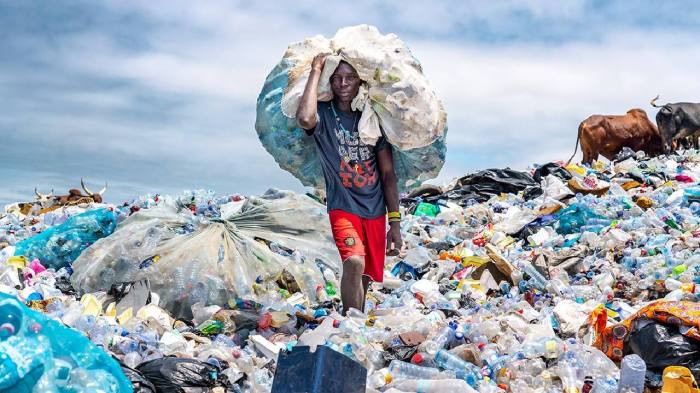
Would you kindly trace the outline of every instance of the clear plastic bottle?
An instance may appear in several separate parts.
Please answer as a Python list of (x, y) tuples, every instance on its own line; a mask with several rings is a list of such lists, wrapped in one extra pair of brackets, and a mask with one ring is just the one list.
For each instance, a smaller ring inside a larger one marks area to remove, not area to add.
[(577, 372), (575, 366), (569, 362), (560, 362), (557, 367), (558, 367), (557, 373), (560, 378), (562, 382), (562, 386), (565, 393), (579, 393), (582, 383), (577, 376)]
[(439, 331), (439, 332), (424, 343), (425, 350), (429, 355), (434, 356), (441, 349), (445, 348), (449, 342), (453, 339), (454, 335), (454, 330), (450, 326), (446, 326)]
[(463, 392), (466, 393), (476, 393), (465, 381), (456, 379), (428, 380), (420, 379), (418, 380), (410, 380), (398, 381), (392, 384), (392, 388), (398, 389), (399, 391), (406, 392), (418, 392), (441, 393)]
[(604, 379), (595, 379), (593, 387), (591, 393), (618, 393), (618, 385), (617, 381), (613, 378), (606, 378)]
[(440, 369), (434, 368), (423, 367), (398, 360), (392, 360), (389, 365), (389, 372), (394, 380), (405, 379), (438, 379), (441, 375)]
[(618, 392), (625, 392), (644, 393), (644, 382), (646, 371), (646, 365), (642, 358), (635, 354), (631, 354), (624, 357), (621, 364)]
[(535, 268), (532, 264), (527, 261), (521, 260), (519, 264), (520, 269), (530, 277), (529, 281), (532, 285), (541, 290), (545, 290), (549, 285), (548, 280), (540, 273)]
[(434, 359), (435, 363), (440, 367), (444, 369), (454, 371), (458, 378), (462, 379), (472, 386), (476, 386), (479, 376), (480, 369), (474, 365), (443, 349), (441, 349), (435, 354)]

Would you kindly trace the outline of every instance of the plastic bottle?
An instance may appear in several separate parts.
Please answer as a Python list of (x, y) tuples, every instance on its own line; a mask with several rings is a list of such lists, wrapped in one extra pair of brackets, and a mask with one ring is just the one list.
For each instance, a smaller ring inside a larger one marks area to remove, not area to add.
[(441, 349), (435, 354), (434, 361), (440, 367), (444, 369), (454, 371), (458, 378), (462, 379), (470, 385), (474, 387), (477, 385), (479, 371), (478, 367), (443, 349)]
[(581, 384), (577, 377), (576, 373), (576, 369), (572, 363), (566, 362), (559, 362), (557, 375), (558, 374), (562, 382), (562, 386), (565, 393), (579, 393), (579, 388)]
[(646, 372), (646, 365), (642, 358), (635, 354), (631, 354), (624, 357), (621, 364), (618, 392), (628, 392), (643, 393), (644, 389), (644, 380)]
[(613, 378), (606, 378), (604, 379), (596, 379), (593, 386), (592, 393), (618, 393), (618, 385), (617, 381)]
[(519, 264), (520, 269), (530, 277), (529, 282), (535, 287), (541, 290), (545, 290), (549, 284), (548, 280), (540, 273), (535, 268), (532, 264), (527, 261), (520, 261)]
[(437, 379), (442, 375), (439, 369), (419, 366), (398, 360), (392, 360), (389, 365), (388, 370), (394, 380), (405, 379)]
[(172, 275), (172, 282), (173, 286), (172, 289), (174, 294), (176, 298), (180, 298), (184, 297), (185, 291), (185, 281), (184, 274), (181, 267), (178, 267), (173, 270)]
[(435, 336), (428, 340), (424, 343), (424, 347), (426, 351), (429, 355), (434, 356), (441, 349), (445, 348), (449, 342), (453, 339), (454, 335), (454, 330), (451, 326), (446, 326), (438, 332)]
[(398, 391), (407, 392), (450, 393), (454, 392), (475, 393), (476, 391), (470, 388), (470, 387), (465, 381), (452, 379), (434, 380), (428, 380), (420, 379), (418, 380), (407, 380), (394, 382), (391, 387), (400, 390)]

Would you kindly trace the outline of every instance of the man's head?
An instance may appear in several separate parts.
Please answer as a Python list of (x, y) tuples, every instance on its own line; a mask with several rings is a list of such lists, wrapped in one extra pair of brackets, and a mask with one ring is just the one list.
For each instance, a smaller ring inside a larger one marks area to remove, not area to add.
[(362, 81), (354, 68), (348, 63), (342, 60), (331, 76), (330, 81), (332, 91), (337, 100), (341, 102), (351, 102), (358, 93)]

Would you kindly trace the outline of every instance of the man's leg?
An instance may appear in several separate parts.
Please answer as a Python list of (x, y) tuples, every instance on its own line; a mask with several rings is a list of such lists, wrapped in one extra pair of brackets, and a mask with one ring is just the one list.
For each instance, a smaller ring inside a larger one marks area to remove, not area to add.
[(341, 298), (343, 306), (343, 315), (345, 315), (350, 308), (355, 308), (362, 311), (364, 304), (364, 300), (365, 288), (363, 284), (363, 275), (365, 264), (364, 256), (353, 255), (347, 258), (343, 263), (343, 272), (341, 280)]
[(364, 309), (366, 301), (366, 297), (369, 286), (372, 281), (371, 277), (363, 273), (362, 280), (363, 294), (362, 307), (361, 311), (365, 311)]

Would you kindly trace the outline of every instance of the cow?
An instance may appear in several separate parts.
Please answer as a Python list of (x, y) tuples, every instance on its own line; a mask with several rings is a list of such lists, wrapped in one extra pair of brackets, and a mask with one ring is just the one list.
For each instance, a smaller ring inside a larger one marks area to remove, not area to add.
[[(72, 205), (83, 203), (102, 203), (103, 201), (102, 195), (103, 195), (107, 188), (107, 184), (97, 193), (93, 193), (86, 187), (82, 178), (81, 179), (81, 186), (86, 195), (82, 194), (81, 190), (75, 189), (69, 189), (68, 194), (66, 195), (54, 196), (51, 205), (55, 204), (59, 206)], [(39, 193), (35, 190), (38, 202), (51, 197), (53, 194), (53, 190), (47, 197)], [(43, 204), (42, 207), (48, 207)]]
[(583, 154), (583, 163), (591, 163), (598, 158), (599, 154), (612, 161), (617, 153), (624, 147), (628, 147), (635, 151), (641, 150), (651, 156), (656, 156), (663, 152), (661, 136), (656, 126), (649, 120), (645, 111), (641, 109), (635, 108), (630, 110), (624, 115), (592, 115), (579, 124), (578, 134), (574, 153), (567, 163), (571, 162), (575, 155), (580, 141)]
[(80, 189), (70, 189), (67, 195), (63, 195), (53, 196), (53, 190), (48, 194), (41, 194), (35, 187), (35, 194), (36, 200), (33, 202), (20, 202), (11, 204), (5, 206), (5, 214), (26, 215), (30, 214), (35, 215), (42, 214), (58, 208), (62, 206), (73, 205), (84, 203), (103, 203), (102, 195), (106, 192), (107, 184), (98, 192), (96, 193), (91, 192), (85, 185), (81, 177), (81, 184), (83, 191), (88, 195), (83, 195)]
[(654, 107), (660, 109), (656, 116), (656, 120), (663, 143), (663, 148), (665, 153), (671, 152), (674, 141), (688, 137), (691, 137), (695, 148), (698, 148), (698, 136), (700, 136), (700, 103), (678, 102), (680, 103), (668, 103), (661, 106), (655, 105), (659, 97), (658, 95), (649, 103)]

